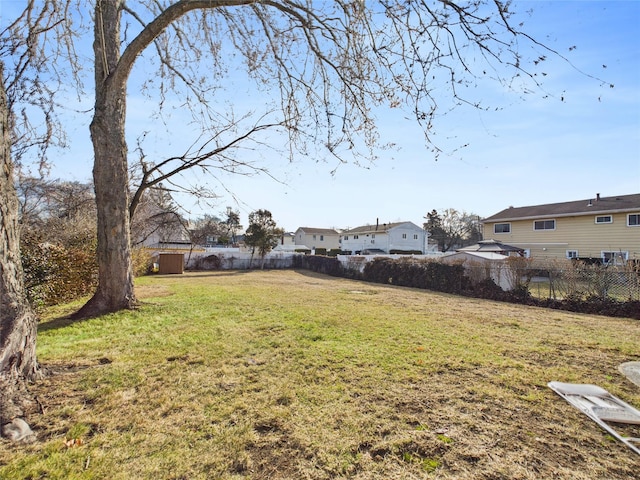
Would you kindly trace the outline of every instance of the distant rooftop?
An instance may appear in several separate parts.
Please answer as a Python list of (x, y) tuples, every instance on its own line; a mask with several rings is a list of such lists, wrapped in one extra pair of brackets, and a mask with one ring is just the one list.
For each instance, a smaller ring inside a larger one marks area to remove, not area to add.
[(379, 232), (381, 233), (386, 232), (390, 229), (405, 224), (412, 222), (407, 221), (402, 222), (386, 223), (380, 223), (378, 224), (361, 226), (349, 229), (344, 231), (344, 233), (354, 234), (367, 233), (374, 233)]
[(307, 234), (316, 234), (331, 235), (331, 234), (335, 235), (339, 234), (339, 233), (336, 229), (308, 227), (299, 227), (298, 230), (302, 230)]

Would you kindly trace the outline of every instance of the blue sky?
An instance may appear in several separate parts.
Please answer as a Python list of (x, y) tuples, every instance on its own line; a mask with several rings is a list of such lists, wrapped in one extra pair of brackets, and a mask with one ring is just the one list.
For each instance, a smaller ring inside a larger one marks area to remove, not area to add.
[[(640, 35), (640, 1), (514, 1), (513, 10), (534, 12), (525, 18), (524, 30), (568, 58), (571, 64), (556, 59), (548, 62), (544, 86), (550, 97), (543, 100), (541, 92), (524, 96), (505, 91), (496, 85), (484, 85), (480, 97), (501, 110), (486, 112), (463, 107), (439, 119), (437, 140), (447, 153), (436, 159), (424, 145), (421, 129), (399, 110), (378, 111), (378, 123), (383, 141), (396, 144), (398, 149), (380, 151), (376, 162), (366, 167), (344, 164), (332, 175), (335, 163), (300, 157), (293, 162), (274, 152), (260, 153), (260, 160), (280, 182), (265, 176), (252, 177), (222, 176), (225, 189), (212, 181), (211, 185), (221, 196), (206, 213), (220, 214), (228, 206), (239, 209), (245, 226), (248, 213), (261, 207), (270, 210), (279, 226), (291, 231), (301, 226), (346, 228), (367, 224), (408, 220), (421, 226), (427, 211), (453, 208), (486, 217), (508, 207), (567, 201), (640, 192)], [(51, 175), (55, 177), (84, 181), (90, 177), (92, 155), (88, 129), (91, 116), (72, 112), (67, 116), (70, 148), (58, 153)], [(146, 114), (146, 101), (130, 89), (128, 125), (130, 151), (135, 147), (135, 133), (152, 127)], [(173, 126), (174, 138), (168, 139), (158, 132), (156, 142), (164, 153), (190, 132)], [(195, 218), (205, 212), (185, 197), (178, 198)], [(229, 104), (238, 106), (250, 100), (243, 93), (228, 99)], [(181, 125), (178, 109), (172, 120)], [(86, 99), (83, 108), (89, 108), (92, 100)], [(281, 139), (267, 138), (277, 144)]]

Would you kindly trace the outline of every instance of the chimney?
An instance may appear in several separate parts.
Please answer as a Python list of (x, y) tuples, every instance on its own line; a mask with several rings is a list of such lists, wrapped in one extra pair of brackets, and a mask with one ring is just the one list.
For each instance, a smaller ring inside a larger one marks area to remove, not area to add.
[(600, 199), (600, 193), (597, 193), (596, 196), (596, 201), (599, 201)]
[(376, 226), (375, 230), (377, 231), (378, 230), (379, 222), (379, 218), (377, 218), (376, 221)]

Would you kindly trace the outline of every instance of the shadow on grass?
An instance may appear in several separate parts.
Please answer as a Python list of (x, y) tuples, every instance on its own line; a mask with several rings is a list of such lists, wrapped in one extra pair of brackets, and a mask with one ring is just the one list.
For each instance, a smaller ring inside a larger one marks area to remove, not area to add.
[[(235, 276), (247, 274), (257, 270), (258, 271), (260, 269), (254, 269), (248, 270), (242, 269), (244, 270), (185, 270), (186, 276), (190, 278), (195, 277), (227, 276)], [(180, 275), (177, 275), (161, 275), (162, 278), (180, 277)]]
[(59, 317), (54, 318), (45, 322), (38, 324), (38, 333), (44, 332), (57, 329), (62, 328), (85, 321), (90, 319), (72, 319), (73, 312), (67, 315)]

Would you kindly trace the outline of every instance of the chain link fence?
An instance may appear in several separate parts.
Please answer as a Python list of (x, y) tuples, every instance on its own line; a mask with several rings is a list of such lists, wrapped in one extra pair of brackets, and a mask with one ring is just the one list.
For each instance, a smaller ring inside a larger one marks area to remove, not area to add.
[(474, 284), (490, 278), (505, 290), (526, 290), (534, 297), (542, 299), (565, 300), (611, 299), (619, 301), (640, 301), (640, 271), (638, 263), (630, 262), (620, 265), (589, 264), (580, 261), (566, 260), (540, 260), (521, 258), (511, 258), (499, 264), (465, 264), (468, 276)]

